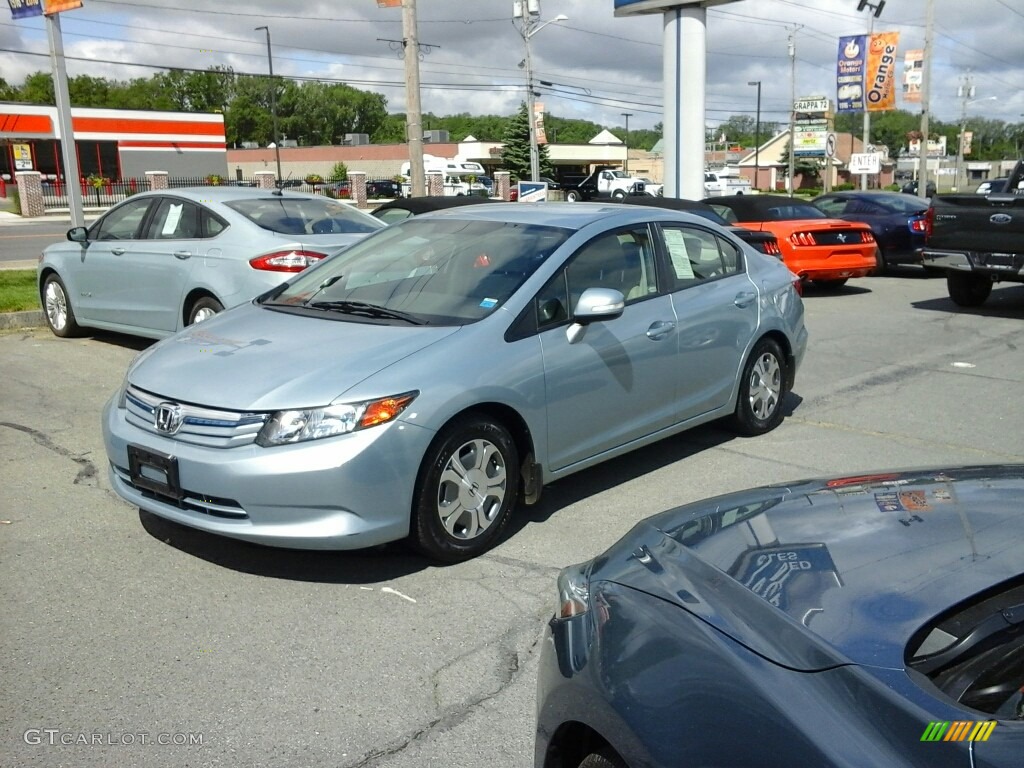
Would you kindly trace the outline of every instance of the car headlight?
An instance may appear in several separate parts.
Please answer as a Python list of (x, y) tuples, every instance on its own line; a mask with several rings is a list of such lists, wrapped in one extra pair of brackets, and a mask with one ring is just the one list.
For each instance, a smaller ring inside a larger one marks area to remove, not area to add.
[(593, 561), (591, 561), (566, 567), (558, 574), (557, 583), (558, 601), (555, 612), (555, 619), (567, 619), (587, 613), (590, 609), (590, 595), (589, 572)]
[(409, 392), (363, 402), (338, 404), (322, 408), (279, 411), (273, 414), (261, 430), (256, 439), (257, 444), (264, 447), (301, 442), (340, 435), (390, 422), (399, 416), (417, 396), (419, 392)]

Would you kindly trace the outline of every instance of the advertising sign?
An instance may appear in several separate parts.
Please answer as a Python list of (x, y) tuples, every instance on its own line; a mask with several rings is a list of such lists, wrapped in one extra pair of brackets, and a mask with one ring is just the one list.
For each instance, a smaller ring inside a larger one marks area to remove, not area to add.
[(895, 109), (895, 72), (897, 64), (896, 53), (899, 35), (898, 31), (871, 35), (858, 35), (841, 37), (839, 41), (837, 65), (837, 112), (868, 111), (887, 111)]
[(878, 174), (880, 171), (880, 158), (878, 153), (855, 153), (850, 156), (849, 171), (853, 174)]
[(829, 133), (828, 121), (817, 121), (798, 123), (794, 127), (794, 157), (825, 157), (827, 153), (827, 145)]
[(915, 49), (906, 51), (904, 59), (903, 94), (903, 100), (907, 103), (919, 103), (921, 99), (921, 88), (923, 80), (923, 57), (924, 53), (922, 49)]
[[(927, 157), (945, 157), (947, 154), (946, 136), (941, 136), (936, 139), (929, 139), (927, 146)], [(920, 139), (911, 139), (908, 143), (908, 152), (910, 156), (920, 156), (921, 148), (921, 143)]]
[(534, 182), (522, 181), (518, 183), (518, 202), (539, 202), (546, 201), (547, 197), (548, 186), (546, 182)]
[(9, 5), (13, 19), (23, 18), (42, 15), (43, 12), (41, 0), (8, 0)]
[(697, 6), (705, 7), (724, 4), (738, 1), (736, 0), (614, 0), (614, 15), (619, 17), (647, 13), (663, 13), (672, 9)]
[(538, 145), (547, 143), (546, 133), (544, 123), (544, 104), (540, 102), (534, 102), (534, 109), (535, 133)]
[(32, 162), (31, 148), (29, 144), (20, 143), (16, 143), (11, 145), (12, 152), (14, 160), (15, 170), (32, 170), (33, 165)]

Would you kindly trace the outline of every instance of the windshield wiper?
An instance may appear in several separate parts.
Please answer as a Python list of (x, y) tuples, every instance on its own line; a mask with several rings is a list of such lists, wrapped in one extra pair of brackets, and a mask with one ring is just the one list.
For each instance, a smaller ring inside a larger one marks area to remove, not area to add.
[(360, 315), (377, 318), (398, 319), (414, 325), (424, 325), (425, 321), (411, 314), (364, 302), (347, 300), (313, 302), (307, 306), (328, 311), (335, 311), (347, 314)]

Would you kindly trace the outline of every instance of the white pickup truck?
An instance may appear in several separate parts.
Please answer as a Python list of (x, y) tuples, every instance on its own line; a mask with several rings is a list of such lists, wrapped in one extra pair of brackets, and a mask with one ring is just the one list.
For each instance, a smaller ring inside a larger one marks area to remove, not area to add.
[(750, 181), (739, 176), (713, 171), (705, 171), (704, 188), (706, 196), (711, 197), (748, 194), (752, 193), (752, 185)]

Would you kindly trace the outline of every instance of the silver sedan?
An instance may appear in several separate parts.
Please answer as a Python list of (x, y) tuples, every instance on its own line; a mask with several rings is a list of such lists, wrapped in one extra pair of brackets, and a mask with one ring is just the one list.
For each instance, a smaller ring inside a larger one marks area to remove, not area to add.
[(108, 211), (90, 227), (69, 229), (66, 241), (45, 248), (37, 270), (40, 297), (50, 329), (58, 336), (74, 336), (84, 327), (112, 330), (159, 339), (230, 307), (249, 300), (333, 252), (384, 226), (377, 219), (348, 205), (322, 196), (232, 187), (196, 187), (147, 192), (135, 195)]
[(807, 342), (797, 278), (776, 259), (758, 253), (724, 229), (701, 217), (654, 207), (551, 203), (474, 205), (413, 218), (376, 233), (255, 300), (157, 344), (139, 356), (104, 412), (103, 427), (113, 489), (134, 505), (184, 525), (252, 542), (297, 548), (350, 549), (409, 537), (428, 556), (449, 561), (473, 557), (497, 543), (518, 502), (536, 503), (545, 484), (702, 423), (725, 417), (743, 434), (761, 434), (777, 426)]

